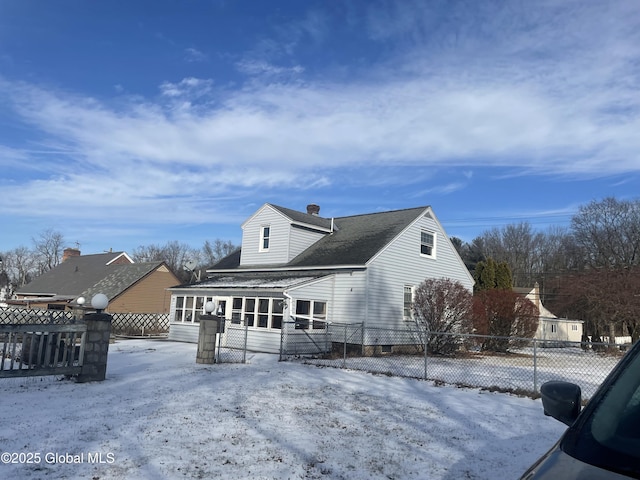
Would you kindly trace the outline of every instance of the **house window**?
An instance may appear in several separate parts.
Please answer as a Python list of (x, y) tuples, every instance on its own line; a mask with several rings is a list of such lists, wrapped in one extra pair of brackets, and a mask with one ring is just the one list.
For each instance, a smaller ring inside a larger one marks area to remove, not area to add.
[(211, 301), (213, 297), (191, 296), (177, 296), (175, 307), (173, 314), (173, 321), (181, 323), (194, 323), (199, 321), (199, 316), (204, 313), (204, 306), (207, 301)]
[(269, 250), (270, 242), (270, 226), (262, 226), (261, 229), (261, 236), (260, 251), (267, 251)]
[(404, 286), (403, 310), (403, 316), (404, 320), (411, 320), (413, 317), (412, 313), (413, 305), (413, 286)]
[(555, 324), (551, 324), (551, 333), (556, 333), (557, 331), (557, 325)]
[(247, 326), (253, 327), (255, 323), (255, 316), (256, 298), (246, 298), (244, 308), (244, 316)]
[(226, 300), (219, 300), (217, 305), (215, 314), (220, 316), (221, 317), (225, 318), (226, 316)]
[(296, 329), (309, 329), (310, 325), (314, 329), (324, 329), (326, 325), (327, 313), (327, 303), (320, 301), (298, 300), (296, 302)]
[(239, 324), (241, 323), (243, 304), (243, 297), (234, 297), (232, 301), (232, 311), (231, 322), (235, 324)]
[(313, 304), (313, 329), (324, 329), (326, 324), (326, 302), (322, 302), (315, 301)]
[(268, 329), (282, 329), (284, 304), (281, 298), (256, 298), (234, 297), (232, 301), (232, 311), (231, 322), (235, 324), (241, 324), (243, 317), (247, 326)]
[(258, 299), (258, 321), (257, 326), (260, 328), (267, 328), (269, 320), (269, 313), (270, 299)]
[(272, 313), (271, 328), (276, 329), (282, 329), (283, 313), (283, 308), (284, 304), (283, 300), (279, 299), (272, 299)]
[(421, 238), (420, 251), (421, 255), (429, 257), (435, 257), (436, 244), (435, 243), (435, 234), (431, 232), (421, 231)]
[(578, 326), (574, 324), (571, 325), (572, 331), (578, 331)]

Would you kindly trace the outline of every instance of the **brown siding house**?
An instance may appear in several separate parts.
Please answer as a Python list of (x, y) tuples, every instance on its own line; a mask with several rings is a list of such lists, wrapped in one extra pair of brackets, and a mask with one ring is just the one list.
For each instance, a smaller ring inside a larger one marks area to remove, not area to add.
[(112, 252), (90, 255), (81, 255), (77, 249), (67, 249), (60, 265), (39, 276), (30, 283), (16, 291), (16, 299), (7, 303), (19, 304), (34, 308), (72, 308), (78, 306), (77, 298), (84, 297), (87, 306), (95, 294), (102, 293), (108, 297), (109, 303), (106, 311), (110, 313), (169, 313), (171, 294), (166, 289), (180, 283), (179, 279), (174, 275), (164, 262), (150, 262), (136, 263), (124, 252)]

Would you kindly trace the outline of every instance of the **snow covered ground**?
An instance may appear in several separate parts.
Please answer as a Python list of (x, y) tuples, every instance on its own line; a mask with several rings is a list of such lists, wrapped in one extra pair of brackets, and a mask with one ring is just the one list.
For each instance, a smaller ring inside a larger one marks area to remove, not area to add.
[(81, 385), (51, 377), (2, 379), (0, 398), (0, 478), (27, 479), (59, 478), (126, 479), (219, 478), (232, 479), (475, 479), (516, 478), (560, 437), (565, 426), (543, 414), (540, 400), (478, 390), (436, 386), (431, 382), (278, 361), (276, 355), (252, 354), (248, 364), (196, 365), (196, 345), (164, 341), (124, 340), (111, 345), (106, 381)]

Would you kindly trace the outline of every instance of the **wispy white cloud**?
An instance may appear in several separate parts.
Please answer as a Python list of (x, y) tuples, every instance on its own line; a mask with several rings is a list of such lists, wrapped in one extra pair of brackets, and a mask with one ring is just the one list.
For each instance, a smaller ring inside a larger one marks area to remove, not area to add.
[[(116, 103), (26, 83), (0, 81), (0, 100), (14, 111), (20, 122), (37, 131), (41, 147), (66, 152), (38, 178), (7, 189), (1, 210), (16, 212), (28, 204), (52, 212), (74, 201), (87, 212), (99, 207), (139, 222), (152, 222), (180, 207), (181, 221), (194, 220), (204, 212), (223, 215), (225, 202), (261, 191), (301, 190), (334, 183), (360, 167), (464, 167), (467, 178), (427, 190), (444, 194), (464, 187), (477, 167), (511, 167), (514, 172), (591, 176), (640, 171), (640, 94), (640, 14), (623, 1), (610, 8), (595, 2), (528, 3), (491, 10), (482, 2), (470, 2), (477, 17), (467, 16), (461, 5), (443, 14), (431, 7), (437, 2), (393, 3), (376, 11), (372, 6), (366, 19), (366, 35), (376, 42), (396, 40), (394, 54), (366, 67), (353, 67), (353, 76), (332, 81), (311, 74), (295, 55), (298, 40), (306, 35), (318, 42), (327, 40), (327, 19), (318, 13), (282, 28), (294, 34), (261, 41), (263, 56), (246, 55), (235, 66), (252, 79), (234, 90), (217, 87), (212, 79), (190, 77), (160, 83), (158, 97), (119, 98)], [(0, 151), (0, 163), (38, 158), (26, 150), (4, 147)], [(386, 184), (407, 182), (406, 176), (384, 176)], [(367, 182), (367, 175), (359, 175), (358, 182)]]
[(185, 61), (192, 63), (204, 62), (208, 60), (208, 56), (201, 51), (195, 48), (190, 47), (185, 49), (184, 54), (185, 52)]

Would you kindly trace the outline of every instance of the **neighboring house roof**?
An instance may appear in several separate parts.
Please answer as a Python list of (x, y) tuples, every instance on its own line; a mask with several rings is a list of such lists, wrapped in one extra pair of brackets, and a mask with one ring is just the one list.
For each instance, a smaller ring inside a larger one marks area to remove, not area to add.
[(111, 300), (134, 284), (159, 268), (165, 262), (159, 261), (154, 262), (148, 262), (119, 265), (115, 265), (111, 267), (111, 272), (105, 277), (92, 286), (81, 292), (81, 295), (88, 299), (99, 293), (103, 293)]
[(549, 319), (555, 319), (558, 317), (548, 310), (542, 303), (540, 294), (539, 289), (539, 284), (536, 282), (533, 288), (525, 287), (514, 287), (513, 290), (517, 293), (524, 296), (536, 305), (538, 309), (540, 318)]
[[(313, 215), (277, 206), (270, 205), (289, 218), (292, 222), (300, 224), (314, 225), (327, 229), (333, 228), (332, 233), (328, 234), (294, 258), (288, 264), (273, 266), (280, 268), (305, 268), (339, 266), (344, 265), (363, 266), (370, 260), (430, 207), (423, 207), (327, 219)], [(209, 271), (250, 268), (252, 266), (240, 267), (240, 249), (213, 266)]]
[(117, 266), (117, 262), (122, 260), (130, 264), (131, 260), (124, 252), (109, 252), (100, 254), (86, 255), (70, 257), (54, 268), (36, 277), (33, 281), (16, 291), (18, 295), (38, 296), (53, 295), (78, 296), (85, 290), (103, 279)]

